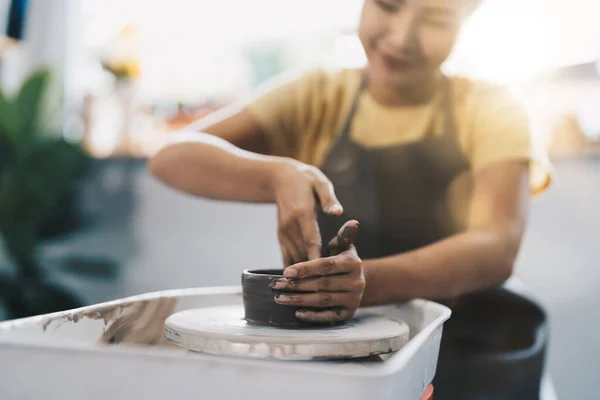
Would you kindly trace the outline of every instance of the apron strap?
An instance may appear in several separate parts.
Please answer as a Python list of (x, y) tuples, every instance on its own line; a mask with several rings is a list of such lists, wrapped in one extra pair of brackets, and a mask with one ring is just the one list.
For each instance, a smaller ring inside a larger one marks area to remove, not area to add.
[(424, 137), (429, 138), (437, 137), (439, 133), (437, 127), (437, 123), (442, 116), (443, 120), (443, 124), (442, 128), (443, 130), (439, 136), (445, 138), (455, 138), (455, 132), (454, 115), (451, 83), (451, 79), (447, 76), (443, 75), (442, 80), (442, 93), (439, 99), (435, 102), (439, 103), (434, 106), (433, 115)]
[(359, 87), (354, 96), (351, 107), (345, 120), (339, 136), (340, 136), (340, 139), (345, 140), (349, 139), (351, 131), (351, 126), (359, 104), (361, 95), (365, 88), (367, 83), (368, 77), (368, 71), (365, 70), (361, 77), (361, 81)]
[(443, 103), (444, 111), (444, 129), (443, 136), (450, 138), (455, 138), (455, 128), (456, 130), (454, 115), (454, 105), (452, 89), (452, 80), (449, 76), (444, 76), (444, 105)]

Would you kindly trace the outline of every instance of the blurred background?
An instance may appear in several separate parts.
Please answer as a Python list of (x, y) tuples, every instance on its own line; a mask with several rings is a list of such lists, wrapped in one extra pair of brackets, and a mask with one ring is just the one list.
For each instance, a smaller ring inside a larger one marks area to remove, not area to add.
[[(216, 203), (192, 198), (169, 190), (147, 175), (146, 160), (173, 132), (223, 106), (250, 96), (257, 86), (276, 75), (318, 66), (353, 67), (364, 65), (365, 58), (354, 32), (363, 0), (305, 0), (299, 3), (276, 0), (0, 0), (0, 126), (26, 127), (36, 113), (29, 146), (44, 144), (46, 165), (22, 171), (4, 165), (20, 147), (0, 148), (0, 171), (14, 171), (14, 185), (0, 182), (0, 227), (4, 244), (0, 261), (0, 320), (44, 311), (47, 304), (85, 305), (161, 289), (238, 284), (243, 268), (273, 267), (279, 264), (274, 207)], [(516, 274), (549, 310), (552, 332), (549, 365), (560, 399), (589, 398), (600, 356), (599, 324), (594, 318), (600, 305), (600, 254), (597, 243), (600, 216), (600, 138), (600, 3), (594, 0), (488, 0), (469, 21), (445, 69), (450, 73), (507, 84), (529, 109), (537, 152), (551, 162), (555, 173), (552, 188), (534, 200)], [(50, 197), (57, 199), (40, 212), (37, 206)], [(48, 88), (42, 100), (35, 88), (41, 86)], [(34, 268), (28, 268), (30, 254), (37, 254)], [(34, 75), (41, 67), (49, 72), (45, 76)], [(48, 184), (50, 175), (63, 184)]]

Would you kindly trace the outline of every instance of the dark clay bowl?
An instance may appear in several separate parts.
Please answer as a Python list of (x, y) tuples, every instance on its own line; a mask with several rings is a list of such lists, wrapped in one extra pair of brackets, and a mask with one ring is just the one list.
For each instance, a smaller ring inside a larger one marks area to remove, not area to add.
[(309, 324), (300, 320), (295, 317), (295, 313), (298, 308), (279, 304), (274, 301), (274, 296), (278, 293), (272, 289), (271, 285), (274, 281), (283, 277), (283, 270), (245, 270), (242, 275), (242, 286), (245, 315), (245, 320), (251, 324), (286, 328), (307, 327)]

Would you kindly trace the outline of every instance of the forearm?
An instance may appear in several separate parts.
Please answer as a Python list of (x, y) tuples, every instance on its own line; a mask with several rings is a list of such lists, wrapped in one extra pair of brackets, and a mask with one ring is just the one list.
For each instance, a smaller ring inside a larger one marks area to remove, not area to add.
[(190, 132), (183, 132), (176, 135), (167, 146), (162, 149), (150, 160), (149, 167), (153, 175), (165, 183), (179, 190), (202, 197), (224, 200), (252, 202), (274, 202), (273, 183), (275, 173), (287, 161), (282, 158), (257, 154), (243, 150), (218, 137), (209, 134)]
[(437, 300), (450, 298), (465, 293), (498, 284), (508, 279), (512, 272), (512, 268), (518, 252), (520, 239), (500, 231), (473, 230), (453, 236), (425, 247), (409, 252), (384, 258), (363, 261), (366, 283), (362, 305), (378, 305), (404, 301), (414, 298), (423, 298)]

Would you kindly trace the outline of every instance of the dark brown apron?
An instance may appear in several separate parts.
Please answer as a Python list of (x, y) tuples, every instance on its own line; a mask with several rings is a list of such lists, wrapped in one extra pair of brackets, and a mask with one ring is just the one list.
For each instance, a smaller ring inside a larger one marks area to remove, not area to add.
[[(355, 245), (362, 259), (371, 259), (402, 253), (422, 247), (464, 230), (464, 223), (454, 217), (449, 200), (450, 185), (462, 173), (468, 173), (470, 165), (457, 143), (454, 127), (450, 79), (444, 78), (442, 102), (444, 121), (443, 134), (436, 134), (434, 118), (425, 137), (421, 140), (382, 148), (366, 148), (351, 140), (352, 123), (365, 85), (365, 78), (354, 99), (350, 111), (336, 142), (320, 167), (333, 184), (337, 195), (345, 210), (342, 217), (332, 217), (319, 212), (318, 216), (324, 247), (346, 220), (357, 219), (362, 227)], [(545, 315), (535, 303), (502, 288), (495, 288), (452, 300), (453, 316), (445, 325), (435, 384), (435, 399), (538, 399), (545, 350)]]

